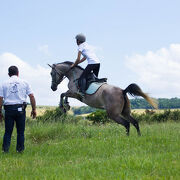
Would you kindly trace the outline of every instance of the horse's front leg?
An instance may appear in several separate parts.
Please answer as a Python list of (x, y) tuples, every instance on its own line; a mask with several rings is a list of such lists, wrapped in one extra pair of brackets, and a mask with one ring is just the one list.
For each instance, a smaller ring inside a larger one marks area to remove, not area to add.
[(66, 93), (62, 93), (60, 96), (60, 100), (59, 107), (61, 109), (65, 112), (64, 103), (64, 98), (66, 95)]
[[(69, 89), (67, 92), (61, 94), (60, 96), (60, 100), (59, 107), (65, 112), (70, 109), (69, 102), (68, 101), (68, 97), (70, 97), (74, 98), (75, 97), (73, 91), (72, 93)], [(64, 99), (65, 96), (65, 101)]]
[(64, 105), (67, 111), (71, 110), (70, 109), (70, 106), (68, 100), (68, 96), (65, 96)]

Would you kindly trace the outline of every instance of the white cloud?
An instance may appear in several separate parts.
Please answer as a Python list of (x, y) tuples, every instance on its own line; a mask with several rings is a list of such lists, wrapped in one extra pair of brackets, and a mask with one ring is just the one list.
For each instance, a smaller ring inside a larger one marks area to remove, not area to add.
[[(1, 83), (9, 78), (8, 75), (8, 68), (13, 65), (17, 66), (19, 68), (20, 78), (25, 79), (31, 86), (34, 92), (36, 99), (38, 105), (58, 105), (59, 101), (60, 94), (63, 92), (67, 91), (67, 79), (62, 82), (58, 87), (58, 90), (55, 92), (52, 91), (50, 87), (51, 85), (51, 78), (50, 73), (51, 69), (47, 67), (47, 68), (38, 65), (34, 67), (25, 62), (15, 55), (11, 53), (4, 53), (0, 55), (0, 65), (1, 69), (0, 74), (0, 83)], [(79, 106), (83, 104), (75, 100), (71, 99), (70, 101), (70, 105), (77, 106)]]
[(150, 89), (150, 92), (157, 97), (180, 97), (180, 44), (171, 44), (169, 48), (162, 48), (156, 51), (157, 52), (148, 51), (145, 55), (137, 54), (130, 57), (128, 55), (126, 58), (126, 65), (133, 71), (134, 71), (138, 78), (137, 82), (144, 85), (148, 89)]
[(49, 56), (50, 55), (49, 50), (49, 46), (45, 44), (46, 45), (42, 45), (38, 47), (38, 50), (44, 54), (44, 55), (48, 55)]

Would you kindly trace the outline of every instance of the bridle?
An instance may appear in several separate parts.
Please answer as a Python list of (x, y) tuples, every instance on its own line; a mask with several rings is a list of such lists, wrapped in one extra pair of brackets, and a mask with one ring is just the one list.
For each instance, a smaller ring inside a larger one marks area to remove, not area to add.
[[(64, 74), (61, 70), (57, 70), (56, 67), (55, 63), (54, 66), (52, 66), (48, 64), (48, 66), (50, 66), (55, 72), (56, 73), (60, 76), (63, 75), (63, 77), (60, 81), (59, 83), (61, 83), (67, 76), (66, 77), (67, 73), (73, 68), (68, 69)], [(57, 85), (57, 82), (55, 78), (55, 82), (52, 81), (52, 83)], [(54, 77), (56, 78), (56, 76)], [(59, 71), (61, 72), (58, 72)], [(60, 73), (61, 73), (61, 74), (60, 75)]]

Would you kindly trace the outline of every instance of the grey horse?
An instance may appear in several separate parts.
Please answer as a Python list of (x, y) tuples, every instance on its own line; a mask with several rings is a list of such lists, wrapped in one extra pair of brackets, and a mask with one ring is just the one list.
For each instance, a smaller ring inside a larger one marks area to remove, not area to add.
[(60, 97), (60, 108), (70, 107), (68, 101), (68, 97), (73, 98), (75, 98), (92, 107), (103, 109), (105, 109), (109, 118), (122, 125), (126, 128), (126, 132), (128, 136), (129, 135), (130, 127), (130, 123), (132, 123), (136, 129), (139, 136), (141, 134), (139, 126), (138, 121), (134, 119), (131, 115), (130, 102), (127, 95), (126, 94), (128, 93), (133, 96), (140, 96), (147, 100), (149, 104), (153, 107), (157, 109), (157, 104), (154, 99), (150, 97), (140, 89), (140, 87), (136, 84), (131, 84), (124, 90), (118, 87), (113, 86), (106, 83), (101, 86), (97, 91), (97, 92), (91, 95), (86, 94), (83, 98), (79, 95), (78, 90), (77, 80), (80, 76), (82, 73), (84, 69), (82, 67), (78, 66), (71, 68), (72, 62), (66, 61), (67, 62), (57, 63), (59, 64), (48, 65), (52, 68), (51, 73), (52, 81), (51, 88), (54, 92), (57, 90), (57, 86), (62, 82), (64, 78), (68, 78), (69, 81), (68, 86), (69, 90), (66, 92), (61, 94)]

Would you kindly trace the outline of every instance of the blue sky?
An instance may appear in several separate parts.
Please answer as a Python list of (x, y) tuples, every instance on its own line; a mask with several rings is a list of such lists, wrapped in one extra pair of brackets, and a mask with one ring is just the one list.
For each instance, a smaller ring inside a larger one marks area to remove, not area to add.
[[(174, 74), (179, 66), (180, 60), (180, 34), (180, 13), (179, 9), (180, 5), (180, 1), (176, 0), (128, 0), (124, 1), (120, 0), (114, 0), (108, 1), (98, 0), (75, 0), (77, 1), (69, 0), (64, 1), (58, 0), (48, 0), (44, 1), (40, 0), (15, 1), (11, 0), (0, 0), (0, 61), (3, 62), (14, 57), (14, 61), (9, 61), (16, 63), (17, 58), (32, 68), (29, 69), (37, 69), (40, 65), (46, 72), (47, 63), (51, 63), (66, 61), (74, 61), (77, 53), (77, 48), (74, 37), (78, 33), (83, 32), (87, 37), (87, 42), (95, 47), (97, 54), (101, 61), (100, 77), (107, 77), (109, 83), (124, 88), (132, 82), (136, 82), (146, 91), (157, 97), (180, 97), (179, 91), (180, 87), (175, 83), (179, 80), (180, 74)], [(0, 74), (0, 82), (4, 80), (6, 74)], [(39, 104), (46, 103), (41, 96)], [(8, 63), (3, 63), (1, 67), (7, 68)], [(160, 75), (159, 70), (155, 71), (157, 65), (160, 69)], [(86, 67), (86, 61), (81, 66)], [(52, 99), (56, 98), (57, 94), (55, 94)], [(49, 101), (49, 104), (57, 103)], [(162, 71), (166, 69), (166, 74)], [(60, 87), (60, 92), (64, 90)], [(51, 98), (48, 91), (48, 97)], [(37, 97), (40, 97), (37, 91)], [(30, 80), (32, 84), (34, 80)]]

